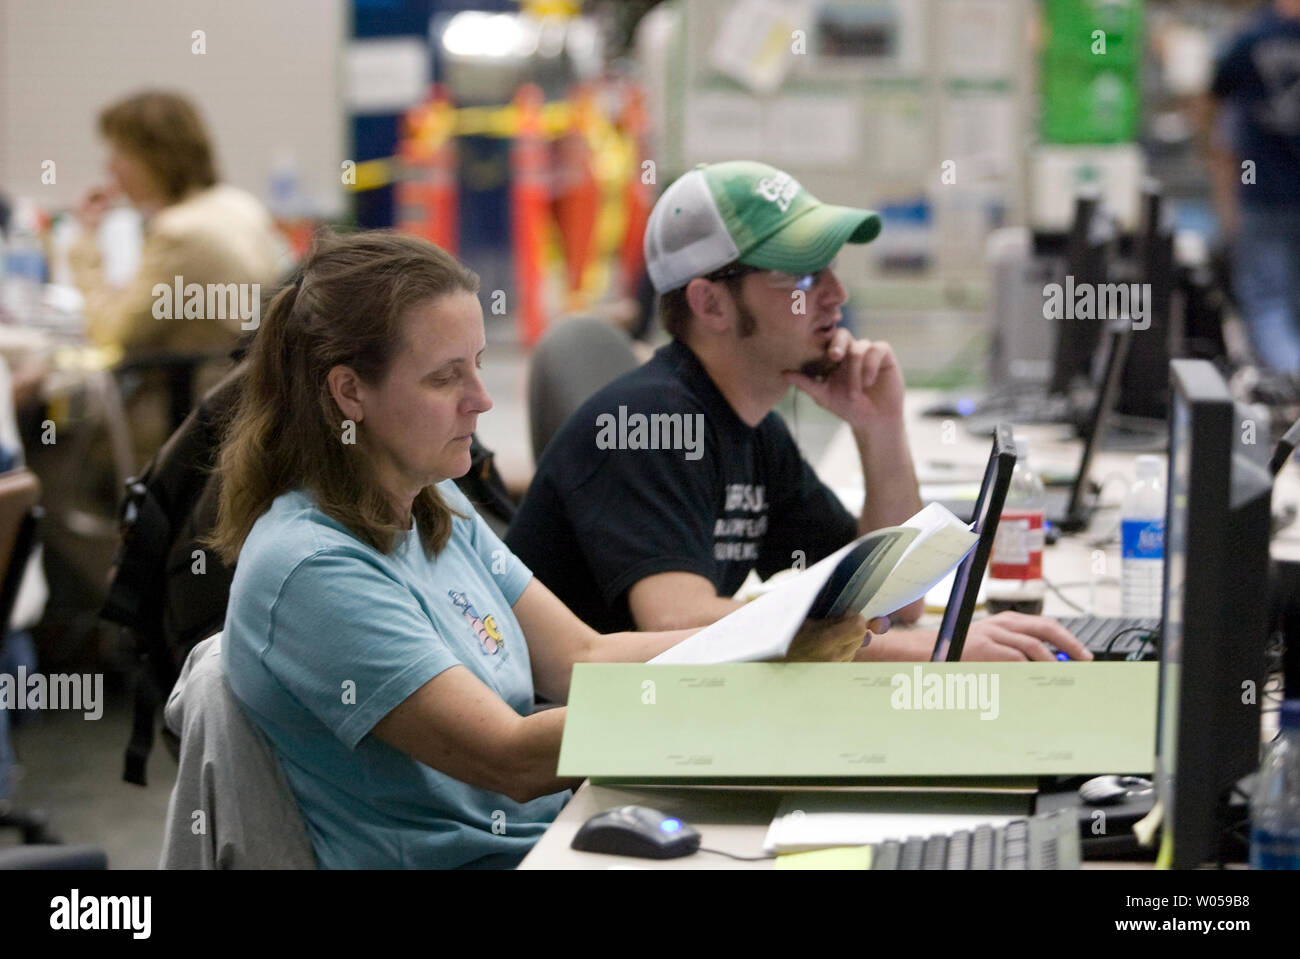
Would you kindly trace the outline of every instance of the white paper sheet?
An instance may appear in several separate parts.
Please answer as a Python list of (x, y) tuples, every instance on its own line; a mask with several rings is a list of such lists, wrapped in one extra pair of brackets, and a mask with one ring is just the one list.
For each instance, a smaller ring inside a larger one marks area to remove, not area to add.
[[(867, 537), (860, 537), (801, 573), (650, 660), (651, 664), (707, 664), (763, 661), (784, 657), (814, 602), (842, 559)], [(861, 612), (867, 620), (892, 612), (925, 595), (927, 589), (947, 571), (956, 566), (978, 539), (940, 504), (931, 504), (902, 525), (927, 531), (913, 541)], [(880, 549), (899, 542), (899, 528), (891, 527), (867, 535), (883, 539)]]
[(705, 664), (760, 661), (784, 656), (814, 601), (842, 558), (856, 545), (854, 541), (805, 570), (781, 587), (765, 594), (650, 660), (651, 664)]
[(974, 829), (981, 825), (1001, 826), (1018, 816), (974, 813), (926, 813), (821, 812), (797, 816), (780, 816), (773, 821), (764, 842), (764, 852), (787, 853), (834, 847), (872, 844), (891, 839), (904, 840), (912, 836), (927, 836)]
[(1028, 814), (1028, 797), (1024, 795), (993, 794), (974, 789), (968, 792), (937, 791), (929, 792), (876, 792), (851, 794), (810, 793), (785, 795), (765, 837), (764, 851), (781, 853), (866, 844), (973, 829), (984, 824), (997, 826)]
[(978, 540), (978, 536), (963, 524), (949, 511), (938, 503), (932, 503), (902, 525), (925, 530), (912, 543), (887, 580), (861, 611), (867, 619), (889, 614), (924, 596), (933, 584), (957, 566)]

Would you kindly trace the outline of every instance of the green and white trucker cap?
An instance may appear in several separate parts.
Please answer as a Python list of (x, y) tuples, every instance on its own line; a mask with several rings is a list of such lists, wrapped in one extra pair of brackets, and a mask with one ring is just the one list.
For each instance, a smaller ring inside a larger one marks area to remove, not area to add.
[(881, 231), (881, 218), (873, 211), (821, 203), (788, 174), (765, 164), (747, 161), (730, 161), (700, 166), (680, 177), (665, 190), (650, 214), (643, 243), (647, 268), (656, 291), (663, 294), (735, 261), (755, 267), (802, 274), (825, 268), (845, 242), (867, 243)]

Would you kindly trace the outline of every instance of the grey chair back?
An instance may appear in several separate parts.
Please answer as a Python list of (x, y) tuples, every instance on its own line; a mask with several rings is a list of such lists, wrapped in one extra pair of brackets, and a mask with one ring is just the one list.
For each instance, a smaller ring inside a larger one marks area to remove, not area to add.
[(528, 390), (531, 438), (534, 461), (539, 461), (546, 445), (568, 418), (592, 395), (619, 376), (640, 364), (629, 335), (601, 319), (575, 318), (560, 323), (537, 344), (530, 366)]

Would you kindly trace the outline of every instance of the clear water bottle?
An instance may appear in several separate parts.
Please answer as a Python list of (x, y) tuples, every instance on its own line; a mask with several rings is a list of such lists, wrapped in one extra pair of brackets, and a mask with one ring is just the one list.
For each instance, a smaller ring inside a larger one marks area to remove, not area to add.
[(301, 214), (300, 180), (298, 165), (293, 151), (285, 149), (277, 149), (273, 155), (271, 164), (269, 189), (270, 197), (269, 209), (274, 217), (280, 220), (292, 220)]
[(1251, 801), (1251, 823), (1250, 864), (1252, 869), (1287, 870), (1300, 869), (1300, 699), (1288, 699), (1283, 702), (1280, 712), (1280, 735), (1268, 751), (1260, 772)]
[(1023, 437), (1016, 435), (1017, 460), (1002, 511), (989, 563), (987, 582), (987, 608), (990, 614), (1011, 610), (1032, 614), (1041, 614), (1045, 590), (1042, 574), (1042, 555), (1045, 539), (1044, 525), (1046, 496), (1040, 476), (1032, 467), (1027, 443)]
[(1161, 614), (1163, 586), (1166, 497), (1163, 465), (1160, 457), (1146, 455), (1136, 458), (1137, 478), (1125, 497), (1121, 512), (1122, 572), (1122, 615), (1131, 618), (1158, 618)]
[(39, 231), (39, 216), (34, 205), (28, 200), (21, 199), (16, 203), (11, 232), (4, 250), (3, 303), (8, 313), (19, 323), (35, 323), (39, 318), (45, 275), (45, 259)]

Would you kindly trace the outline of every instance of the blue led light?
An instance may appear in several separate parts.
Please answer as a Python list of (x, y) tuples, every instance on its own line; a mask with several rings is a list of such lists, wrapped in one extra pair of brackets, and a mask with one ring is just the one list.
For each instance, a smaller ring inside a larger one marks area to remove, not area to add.
[(1063, 652), (1057, 652), (1055, 658), (1060, 661), (1069, 661), (1070, 658), (1067, 653)]
[(680, 830), (682, 824), (680, 820), (672, 818), (661, 821), (660, 826), (661, 831), (671, 833)]
[(963, 416), (968, 416), (973, 414), (976, 410), (976, 404), (974, 400), (970, 398), (960, 398), (955, 405), (959, 414)]

